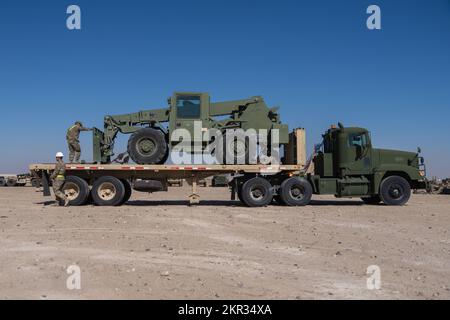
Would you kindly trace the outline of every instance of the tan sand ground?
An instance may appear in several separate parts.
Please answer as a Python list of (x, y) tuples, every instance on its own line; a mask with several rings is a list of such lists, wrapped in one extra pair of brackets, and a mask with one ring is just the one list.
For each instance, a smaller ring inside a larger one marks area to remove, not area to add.
[[(0, 299), (119, 299), (358, 299), (450, 299), (450, 196), (414, 195), (407, 206), (395, 207), (363, 205), (358, 199), (338, 200), (328, 196), (315, 196), (312, 205), (300, 208), (273, 206), (258, 209), (248, 208), (229, 200), (229, 194), (225, 188), (201, 188), (202, 204), (190, 208), (184, 200), (188, 192), (188, 188), (171, 188), (169, 192), (150, 195), (136, 192), (130, 202), (122, 207), (106, 208), (90, 206), (63, 208), (49, 206), (52, 198), (44, 198), (32, 188), (0, 188)], [(74, 264), (81, 268), (81, 290), (68, 290), (66, 286), (67, 267)], [(381, 290), (368, 290), (366, 284), (368, 265), (378, 265), (381, 271)]]

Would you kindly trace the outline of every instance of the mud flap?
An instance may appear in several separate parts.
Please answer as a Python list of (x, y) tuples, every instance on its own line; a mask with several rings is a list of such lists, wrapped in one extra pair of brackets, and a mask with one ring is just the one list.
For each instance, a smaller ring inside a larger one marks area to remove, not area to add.
[(41, 181), (43, 189), (43, 195), (46, 196), (51, 196), (51, 194), (49, 186), (49, 180), (48, 173), (45, 171), (43, 171)]

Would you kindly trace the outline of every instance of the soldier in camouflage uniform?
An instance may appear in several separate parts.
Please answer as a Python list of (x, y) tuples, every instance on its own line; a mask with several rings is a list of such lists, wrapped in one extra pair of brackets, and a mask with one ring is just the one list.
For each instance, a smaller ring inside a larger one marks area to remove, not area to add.
[(63, 161), (63, 155), (60, 151), (56, 155), (56, 162), (55, 169), (50, 177), (52, 184), (56, 200), (56, 205), (60, 205), (64, 204), (64, 206), (68, 206), (69, 200), (67, 196), (63, 193), (63, 188), (65, 181), (65, 171), (66, 173), (65, 164)]
[(89, 128), (84, 128), (81, 122), (77, 121), (74, 125), (67, 130), (67, 134), (66, 137), (68, 145), (69, 151), (69, 162), (72, 163), (79, 163), (80, 161), (81, 151), (81, 147), (79, 141), (79, 136), (81, 131), (89, 131), (93, 130)]

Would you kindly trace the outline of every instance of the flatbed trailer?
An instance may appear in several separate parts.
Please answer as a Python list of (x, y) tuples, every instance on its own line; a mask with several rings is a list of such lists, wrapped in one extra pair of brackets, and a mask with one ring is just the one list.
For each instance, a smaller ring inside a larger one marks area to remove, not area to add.
[[(235, 177), (229, 185), (232, 192), (231, 198), (235, 200), (235, 195), (238, 188), (237, 182), (259, 177), (274, 181), (289, 177), (298, 175), (302, 169), (302, 165), (191, 165), (187, 166), (173, 165), (130, 165), (110, 164), (106, 165), (86, 164), (66, 164), (66, 178), (65, 191), (71, 201), (71, 205), (83, 205), (87, 203), (90, 193), (96, 205), (120, 205), (129, 200), (133, 189), (137, 191), (149, 192), (168, 191), (168, 179), (185, 179), (192, 188), (192, 191), (188, 198), (190, 204), (198, 204), (200, 200), (198, 185), (199, 181), (212, 176), (223, 174), (230, 174)], [(50, 196), (49, 181), (49, 176), (54, 169), (56, 164), (33, 164), (29, 167), (32, 174), (41, 180), (44, 190), (44, 195)], [(265, 195), (255, 195), (256, 199)]]
[[(300, 128), (294, 130), (290, 135), (290, 142), (285, 151), (286, 159), (290, 164), (264, 165), (260, 164), (230, 165), (188, 165), (158, 164), (148, 165), (126, 164), (66, 164), (66, 181), (64, 187), (64, 191), (70, 200), (70, 205), (77, 206), (86, 204), (92, 200), (96, 205), (105, 206), (117, 206), (126, 203), (130, 198), (133, 191), (148, 192), (168, 191), (169, 180), (184, 179), (191, 187), (191, 192), (188, 197), (190, 205), (199, 204), (200, 198), (198, 184), (210, 177), (227, 174), (233, 177), (229, 184), (231, 192), (231, 199), (234, 200), (237, 196), (241, 201), (250, 206), (263, 206), (269, 204), (283, 181), (294, 176), (299, 176), (306, 162), (305, 130)], [(32, 176), (41, 181), (45, 197), (50, 195), (50, 182), (49, 177), (54, 170), (56, 164), (50, 163), (43, 163), (39, 164), (31, 164), (29, 168)], [(243, 196), (241, 191), (244, 186), (248, 189), (248, 196)], [(249, 179), (255, 183), (249, 183), (245, 184)]]

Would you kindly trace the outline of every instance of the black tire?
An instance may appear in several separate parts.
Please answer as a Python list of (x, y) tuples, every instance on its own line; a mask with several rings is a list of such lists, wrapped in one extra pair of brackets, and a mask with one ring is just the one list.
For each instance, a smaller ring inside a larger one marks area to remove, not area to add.
[(280, 189), (280, 198), (286, 205), (291, 206), (304, 206), (310, 203), (313, 191), (311, 184), (307, 180), (295, 177), (292, 177), (287, 179), (281, 184)]
[(130, 198), (132, 194), (132, 188), (130, 182), (127, 180), (121, 180), (125, 188), (125, 192), (124, 197), (121, 204), (124, 204), (129, 201)]
[(17, 185), (17, 181), (14, 179), (7, 179), (6, 181), (6, 185), (9, 187), (16, 187)]
[(86, 204), (88, 200), (90, 192), (88, 183), (84, 180), (78, 177), (74, 176), (67, 176), (63, 188), (63, 192), (70, 198), (69, 205), (72, 206), (81, 206)]
[(162, 164), (166, 161), (169, 154), (168, 151), (168, 146), (165, 138), (163, 133), (159, 130), (151, 128), (144, 128), (132, 134), (128, 142), (127, 150), (132, 160), (138, 164)]
[(4, 178), (0, 178), (0, 187), (5, 187), (6, 185), (6, 180)]
[(118, 179), (114, 177), (110, 176), (106, 176), (98, 179), (94, 182), (91, 193), (94, 203), (99, 206), (117, 206), (121, 205), (125, 197), (125, 192), (126, 192), (124, 184)]
[(401, 206), (407, 203), (410, 198), (411, 194), (411, 189), (410, 185), (408, 181), (402, 177), (398, 176), (391, 176), (386, 178), (381, 182), (380, 189), (380, 197), (383, 202), (387, 205), (394, 206)]
[(242, 187), (241, 194), (242, 202), (250, 207), (259, 207), (266, 206), (271, 203), (273, 198), (272, 187), (270, 183), (265, 179), (258, 177), (249, 180), (244, 183)]
[(365, 197), (361, 197), (361, 199), (365, 204), (372, 205), (378, 205), (381, 201), (381, 199), (379, 195), (372, 195), (374, 196)]

